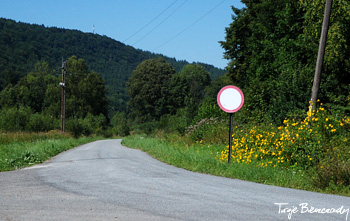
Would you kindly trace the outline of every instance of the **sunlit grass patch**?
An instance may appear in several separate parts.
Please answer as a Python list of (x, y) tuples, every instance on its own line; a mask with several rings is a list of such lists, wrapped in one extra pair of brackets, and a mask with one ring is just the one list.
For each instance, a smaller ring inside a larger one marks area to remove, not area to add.
[(0, 171), (6, 171), (18, 169), (36, 164), (41, 163), (62, 152), (72, 148), (101, 138), (95, 137), (86, 137), (75, 139), (69, 136), (69, 134), (62, 134), (58, 132), (38, 133), (31, 133), (20, 132), (16, 133), (0, 133)]

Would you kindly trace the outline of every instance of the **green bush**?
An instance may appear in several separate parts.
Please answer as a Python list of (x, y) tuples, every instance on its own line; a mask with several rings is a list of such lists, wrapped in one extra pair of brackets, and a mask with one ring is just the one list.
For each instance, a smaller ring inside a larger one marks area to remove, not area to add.
[(112, 128), (110, 133), (114, 134), (118, 136), (126, 136), (130, 134), (130, 128), (129, 128), (125, 114), (126, 113), (118, 112), (112, 117), (111, 122)]
[(153, 134), (159, 127), (160, 123), (157, 121), (151, 121), (153, 122), (148, 122), (140, 124), (134, 125), (132, 128), (133, 131), (137, 133), (143, 133), (149, 135)]
[(106, 128), (106, 121), (107, 121), (105, 116), (101, 114), (97, 116), (93, 116), (93, 115), (89, 113), (85, 118), (71, 118), (67, 120), (66, 127), (68, 132), (69, 132), (76, 138), (80, 137), (81, 135), (88, 136), (92, 134), (103, 135), (104, 131)]
[(345, 138), (341, 139), (337, 138), (325, 146), (326, 152), (326, 156), (322, 159), (320, 161), (314, 168), (310, 173), (312, 176), (314, 185), (318, 187), (323, 189), (329, 187), (333, 185), (342, 186), (350, 186), (350, 140)]
[(160, 120), (160, 123), (159, 128), (163, 130), (168, 133), (173, 133), (173, 132), (177, 133), (181, 135), (184, 135), (189, 124), (190, 120), (187, 113), (188, 113), (188, 109), (186, 108), (182, 108), (177, 111), (176, 115), (163, 115)]
[(77, 138), (79, 137), (85, 132), (85, 135), (87, 131), (85, 131), (84, 130), (83, 120), (79, 118), (72, 118), (68, 120), (67, 119), (66, 126), (66, 130), (72, 134), (73, 136), (73, 137)]
[(26, 131), (35, 132), (41, 132), (53, 130), (58, 129), (60, 124), (59, 120), (51, 116), (46, 115), (37, 113), (36, 113), (32, 115), (31, 115), (29, 120), (25, 128), (26, 128)]
[(199, 107), (198, 112), (196, 116), (193, 120), (192, 123), (194, 124), (202, 120), (202, 119), (219, 118), (225, 119), (226, 117), (228, 120), (228, 114), (220, 109), (217, 103), (206, 101), (208, 102), (203, 102), (201, 106)]
[(1, 110), (0, 113), (0, 130), (7, 131), (24, 131), (28, 122), (29, 121), (32, 114), (32, 110), (28, 107), (18, 107), (20, 108), (14, 107), (10, 107), (12, 108), (6, 108)]
[(216, 144), (220, 144), (227, 143), (228, 141), (228, 135), (229, 125), (227, 121), (219, 118), (206, 118), (201, 120), (195, 124), (189, 127), (188, 126), (188, 130), (187, 134), (194, 142), (207, 143)]
[(176, 132), (182, 135), (185, 134), (187, 126), (188, 126), (188, 119), (185, 118), (187, 117), (178, 116), (180, 115), (177, 115), (173, 116), (169, 116), (168, 120), (168, 124), (167, 127), (169, 132)]
[(102, 114), (95, 116), (89, 113), (83, 120), (83, 125), (84, 129), (83, 133), (87, 136), (91, 134), (96, 134), (100, 135), (103, 134), (104, 129), (106, 129), (107, 121), (106, 117)]
[(111, 127), (107, 127), (109, 128), (104, 129), (101, 134), (102, 136), (106, 138), (110, 138), (113, 137), (114, 133), (113, 135), (113, 129)]

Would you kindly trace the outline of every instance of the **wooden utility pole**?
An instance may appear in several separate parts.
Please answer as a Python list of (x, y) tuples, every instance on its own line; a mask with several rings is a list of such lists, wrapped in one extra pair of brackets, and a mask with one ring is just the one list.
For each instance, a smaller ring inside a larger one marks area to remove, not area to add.
[(64, 133), (65, 133), (65, 108), (66, 104), (65, 99), (65, 84), (66, 66), (66, 62), (63, 62), (62, 60), (62, 82), (60, 84), (61, 88), (62, 86), (61, 99), (61, 132)]
[(318, 93), (320, 82), (320, 78), (322, 70), (323, 63), (324, 57), (327, 38), (327, 36), (329, 25), (330, 16), (331, 10), (332, 0), (326, 0), (323, 23), (318, 52), (317, 60), (314, 78), (310, 106), (311, 113), (314, 110), (316, 105)]

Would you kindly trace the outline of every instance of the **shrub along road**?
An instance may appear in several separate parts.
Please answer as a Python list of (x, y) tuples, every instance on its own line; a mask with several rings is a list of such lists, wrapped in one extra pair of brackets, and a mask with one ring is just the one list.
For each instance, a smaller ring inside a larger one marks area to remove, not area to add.
[(0, 173), (0, 220), (290, 220), (311, 220), (347, 220), (350, 207), (349, 197), (344, 197), (271, 186), (249, 182), (196, 173), (173, 167), (160, 162), (140, 151), (123, 147), (120, 140), (104, 140), (90, 143), (68, 151), (57, 156), (44, 164), (16, 171)]

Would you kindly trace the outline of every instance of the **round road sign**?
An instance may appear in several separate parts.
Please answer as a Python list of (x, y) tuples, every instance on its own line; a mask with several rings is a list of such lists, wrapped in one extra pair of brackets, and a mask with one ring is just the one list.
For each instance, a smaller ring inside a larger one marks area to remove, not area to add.
[(217, 96), (217, 101), (220, 108), (224, 111), (228, 113), (232, 113), (236, 112), (243, 106), (244, 100), (244, 96), (242, 92), (238, 87), (230, 85), (223, 87), (219, 92)]

